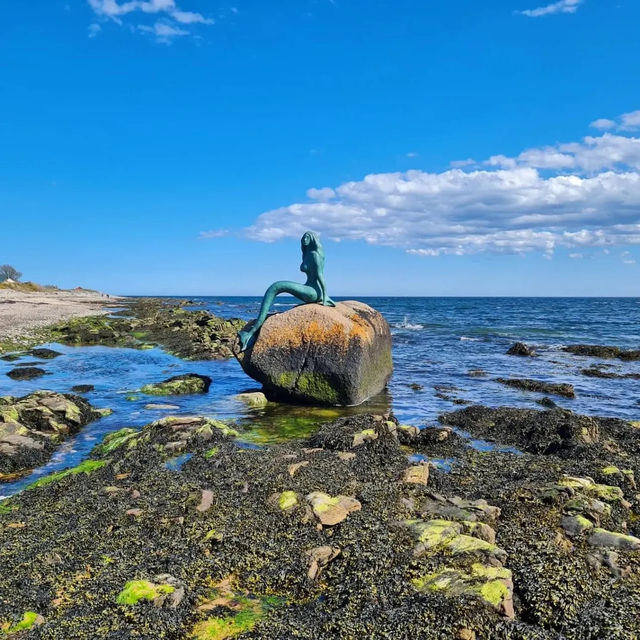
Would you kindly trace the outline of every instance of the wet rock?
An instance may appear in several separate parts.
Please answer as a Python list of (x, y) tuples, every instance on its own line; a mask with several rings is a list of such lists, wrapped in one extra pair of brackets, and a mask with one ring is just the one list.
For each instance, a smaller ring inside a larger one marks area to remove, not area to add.
[(572, 385), (564, 383), (551, 383), (528, 379), (513, 379), (497, 378), (496, 380), (502, 384), (516, 388), (525, 391), (559, 395), (570, 398), (575, 398), (575, 391)]
[(531, 357), (536, 356), (536, 352), (534, 348), (524, 343), (520, 342), (517, 342), (511, 346), (507, 352), (507, 355), (521, 356), (526, 357)]
[(418, 392), (419, 391), (423, 390), (423, 386), (419, 384), (415, 383), (409, 383), (407, 386), (414, 391)]
[(640, 551), (640, 538), (599, 528), (595, 528), (588, 539), (589, 544), (593, 546), (607, 547), (616, 548), (625, 551)]
[(305, 467), (309, 465), (309, 461), (301, 461), (301, 462), (289, 464), (287, 468), (290, 477), (294, 477), (295, 475), (300, 469)]
[(602, 549), (587, 556), (587, 561), (593, 568), (597, 570), (603, 567), (606, 567), (614, 578), (626, 578), (630, 576), (632, 572), (630, 565), (622, 569), (618, 564), (619, 560), (619, 554), (614, 551), (607, 549)]
[(608, 371), (604, 370), (601, 368), (593, 366), (593, 367), (588, 368), (580, 370), (582, 374), (588, 377), (592, 377), (610, 379), (640, 379), (640, 374), (634, 373), (621, 374)]
[(248, 406), (253, 408), (257, 408), (265, 406), (268, 404), (268, 400), (264, 393), (260, 392), (248, 392), (244, 393), (238, 394), (234, 398), (243, 402)]
[(453, 520), (461, 522), (478, 522), (480, 521), (494, 523), (499, 518), (501, 511), (499, 507), (491, 505), (484, 499), (472, 500), (466, 499), (456, 496), (450, 498), (438, 497), (429, 497), (420, 502), (418, 509), (423, 517), (435, 517), (447, 520)]
[(615, 358), (627, 361), (640, 360), (640, 350), (623, 350), (616, 346), (590, 345), (578, 344), (580, 345), (570, 345), (563, 348), (564, 351), (571, 353), (575, 355), (608, 359), (613, 359)]
[(440, 422), (458, 427), (470, 432), (476, 437), (486, 438), (506, 444), (513, 445), (526, 452), (547, 454), (568, 455), (578, 447), (582, 447), (601, 442), (601, 430), (615, 430), (625, 437), (632, 430), (622, 421), (615, 421), (576, 414), (566, 409), (557, 408), (549, 411), (540, 411), (531, 409), (493, 408), (474, 406), (451, 413), (445, 413), (439, 417)]
[(17, 367), (6, 373), (6, 375), (14, 380), (20, 381), (29, 380), (45, 375), (46, 371), (42, 369), (37, 367)]
[(552, 399), (548, 397), (544, 397), (536, 401), (536, 403), (548, 409), (552, 409), (557, 407), (558, 406), (553, 399)]
[(79, 384), (81, 385), (76, 385), (72, 387), (71, 386), (71, 391), (77, 393), (87, 393), (95, 390), (95, 386), (90, 384)]
[(346, 496), (340, 495), (333, 497), (323, 492), (315, 491), (306, 496), (306, 500), (310, 503), (314, 514), (323, 526), (332, 526), (345, 520), (350, 513), (361, 510), (361, 503), (354, 498)]
[(0, 398), (0, 480), (4, 474), (12, 474), (41, 465), (48, 459), (59, 443), (69, 436), (74, 434), (90, 422), (101, 417), (101, 412), (93, 407), (81, 397), (47, 391), (39, 391), (20, 398), (8, 396)]
[(47, 359), (47, 360), (56, 358), (62, 355), (60, 352), (51, 349), (45, 348), (31, 348), (27, 353), (33, 357), (41, 359)]
[(171, 377), (163, 382), (149, 384), (142, 387), (139, 392), (151, 395), (179, 395), (199, 393), (207, 393), (212, 382), (211, 377), (193, 373), (189, 373)]
[(254, 344), (245, 351), (236, 355), (245, 372), (263, 385), (267, 396), (282, 400), (329, 405), (358, 405), (385, 388), (392, 371), (391, 348), (391, 336), (388, 324), (381, 314), (361, 302), (338, 302), (334, 308), (315, 304), (301, 305), (282, 313), (270, 316), (263, 325)]
[(309, 567), (307, 575), (310, 581), (316, 580), (324, 568), (341, 553), (341, 549), (336, 547), (326, 546), (321, 546), (311, 549), (307, 554)]
[(486, 377), (487, 375), (486, 371), (482, 369), (472, 369), (467, 372), (467, 374), (471, 377)]
[(144, 408), (148, 410), (176, 410), (180, 408), (178, 405), (169, 404), (155, 403), (146, 404)]

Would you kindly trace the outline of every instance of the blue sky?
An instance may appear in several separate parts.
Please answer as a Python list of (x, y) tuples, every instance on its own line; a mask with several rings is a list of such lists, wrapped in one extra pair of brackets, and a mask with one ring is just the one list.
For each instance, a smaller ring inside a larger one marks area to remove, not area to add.
[(0, 263), (12, 263), (34, 281), (70, 286), (83, 285), (121, 294), (260, 294), (274, 279), (300, 279), (298, 237), (308, 227), (320, 232), (326, 247), (328, 289), (336, 295), (640, 295), (640, 38), (640, 4), (635, 0), (511, 0), (442, 2), (338, 0), (252, 1), (156, 0), (5, 0), (0, 39), (0, 211), (3, 219)]

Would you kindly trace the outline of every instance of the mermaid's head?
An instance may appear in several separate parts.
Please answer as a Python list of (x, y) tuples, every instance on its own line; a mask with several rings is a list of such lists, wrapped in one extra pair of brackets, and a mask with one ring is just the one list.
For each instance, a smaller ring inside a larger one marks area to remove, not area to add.
[(311, 231), (307, 231), (302, 237), (301, 241), (301, 245), (303, 253), (315, 251), (322, 252), (322, 246), (319, 238), (316, 233)]

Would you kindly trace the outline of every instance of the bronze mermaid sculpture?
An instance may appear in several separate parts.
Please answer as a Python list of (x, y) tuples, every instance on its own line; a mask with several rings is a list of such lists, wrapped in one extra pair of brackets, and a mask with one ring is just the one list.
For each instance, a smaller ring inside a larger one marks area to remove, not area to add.
[(272, 304), (276, 296), (282, 293), (287, 293), (296, 297), (306, 303), (317, 303), (326, 306), (335, 306), (334, 302), (328, 297), (323, 274), (325, 258), (323, 248), (317, 234), (308, 230), (301, 239), (302, 259), (300, 270), (308, 275), (305, 285), (291, 281), (276, 281), (265, 292), (258, 317), (249, 329), (239, 331), (238, 336), (240, 344), (240, 351), (245, 351), (252, 343), (267, 317)]

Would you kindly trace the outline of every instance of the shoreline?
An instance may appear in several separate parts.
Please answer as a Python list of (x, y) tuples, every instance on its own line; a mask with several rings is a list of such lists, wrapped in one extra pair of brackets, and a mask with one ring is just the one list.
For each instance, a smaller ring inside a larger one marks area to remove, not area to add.
[(0, 353), (32, 345), (33, 341), (38, 339), (38, 331), (55, 324), (76, 317), (102, 315), (108, 313), (108, 308), (115, 305), (126, 298), (92, 291), (50, 290), (27, 292), (10, 289), (0, 289)]

